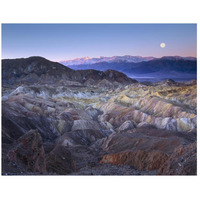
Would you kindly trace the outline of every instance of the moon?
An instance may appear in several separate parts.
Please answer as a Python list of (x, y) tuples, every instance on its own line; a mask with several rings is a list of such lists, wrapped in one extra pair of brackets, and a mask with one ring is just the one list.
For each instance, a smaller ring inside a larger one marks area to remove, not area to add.
[(165, 48), (166, 44), (165, 43), (161, 43), (160, 46), (161, 48)]

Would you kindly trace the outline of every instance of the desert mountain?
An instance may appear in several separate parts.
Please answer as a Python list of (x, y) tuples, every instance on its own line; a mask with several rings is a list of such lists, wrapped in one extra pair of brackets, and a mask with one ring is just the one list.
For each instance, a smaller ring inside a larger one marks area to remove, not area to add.
[[(166, 56), (161, 58), (143, 59), (137, 60), (137, 62), (133, 61), (122, 60), (122, 59), (117, 61), (113, 59), (114, 60), (108, 61), (104, 60), (96, 62), (90, 63), (85, 62), (84, 64), (79, 64), (82, 63), (77, 64), (73, 64), (69, 62), (67, 63), (69, 67), (76, 70), (85, 69), (94, 69), (105, 70), (110, 69), (120, 71), (131, 77), (150, 77), (154, 78), (159, 77), (164, 79), (168, 78), (181, 79), (196, 79), (197, 67), (197, 63), (196, 58), (190, 57), (168, 56)], [(67, 64), (63, 62), (64, 65)]]
[(25, 58), (17, 59), (6, 59), (2, 60), (2, 79), (3, 83), (10, 84), (16, 84), (14, 83), (23, 84), (21, 83), (31, 84), (35, 83), (44, 84), (57, 83), (61, 82), (62, 84), (67, 81), (77, 82), (83, 84), (91, 83), (92, 84), (97, 84), (102, 81), (108, 82), (112, 84), (115, 82), (121, 84), (129, 84), (133, 83), (137, 81), (127, 77), (125, 74), (112, 70), (107, 70), (104, 72), (97, 70), (88, 70), (76, 71), (69, 68), (59, 63), (50, 61), (44, 58), (40, 57), (31, 57), (24, 59)]
[(91, 58), (87, 57), (79, 58), (71, 60), (64, 60), (59, 62), (66, 66), (71, 65), (90, 64), (92, 64), (102, 62), (112, 63), (113, 62), (122, 62), (120, 61), (128, 62), (132, 62), (136, 63), (144, 61), (148, 61), (154, 59), (154, 57), (150, 57), (134, 56), (127, 55), (123, 56), (117, 56), (107, 57), (101, 56), (97, 58)]

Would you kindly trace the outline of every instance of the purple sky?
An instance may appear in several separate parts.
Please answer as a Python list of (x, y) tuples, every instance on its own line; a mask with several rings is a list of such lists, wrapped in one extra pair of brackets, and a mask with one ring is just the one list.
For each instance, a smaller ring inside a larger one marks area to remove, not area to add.
[[(18, 58), (34, 56), (41, 56), (51, 60), (56, 61), (88, 56), (89, 57), (108, 56), (133, 55), (161, 57), (164, 56), (197, 56), (197, 28), (196, 24), (2, 24), (2, 58)], [(166, 44), (166, 48), (161, 48), (159, 44), (163, 42)]]

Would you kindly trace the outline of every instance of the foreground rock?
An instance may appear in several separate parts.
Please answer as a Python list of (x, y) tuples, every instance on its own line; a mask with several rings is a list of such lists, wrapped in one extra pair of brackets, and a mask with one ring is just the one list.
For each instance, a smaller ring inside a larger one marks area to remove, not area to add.
[(148, 171), (159, 170), (159, 174), (165, 175), (172, 174), (188, 174), (192, 175), (196, 174), (196, 162), (197, 158), (196, 153), (196, 143), (192, 143), (196, 140), (195, 134), (189, 135), (186, 133), (171, 132), (148, 127), (149, 128), (137, 128), (122, 134), (113, 134), (109, 136), (107, 140), (105, 140), (102, 146), (106, 153), (100, 162), (101, 164), (103, 163), (119, 165), (128, 165), (139, 171)]
[(109, 163), (119, 165), (127, 165), (132, 166), (136, 169), (140, 171), (150, 171), (159, 169), (161, 165), (162, 165), (167, 161), (169, 156), (166, 154), (162, 152), (158, 151), (145, 151), (140, 150), (136, 151), (133, 152), (129, 151), (128, 151), (115, 154), (107, 155), (104, 156), (100, 163)]
[(17, 173), (22, 174), (27, 172), (30, 173), (37, 173), (44, 174), (46, 171), (46, 167), (44, 159), (45, 159), (45, 155), (41, 136), (40, 135), (37, 130), (30, 130), (29, 132), (19, 138), (16, 142), (13, 147), (7, 154), (7, 159), (9, 167), (11, 170), (11, 174), (14, 170)]
[(156, 171), (139, 171), (135, 170), (132, 166), (126, 165), (122, 165), (104, 164), (97, 164), (96, 166), (90, 167), (91, 166), (83, 167), (80, 171), (74, 172), (73, 171), (72, 175), (127, 175), (156, 175)]
[(66, 147), (61, 145), (58, 145), (50, 152), (45, 161), (46, 161), (46, 167), (48, 172), (50, 173), (54, 173), (60, 175), (64, 175), (72, 173), (76, 169), (72, 159), (71, 157), (71, 153), (70, 152)]
[(195, 142), (191, 144), (186, 146), (180, 146), (175, 149), (173, 153), (169, 158), (166, 163), (163, 164), (160, 168), (158, 172), (159, 175), (197, 175), (197, 143)]

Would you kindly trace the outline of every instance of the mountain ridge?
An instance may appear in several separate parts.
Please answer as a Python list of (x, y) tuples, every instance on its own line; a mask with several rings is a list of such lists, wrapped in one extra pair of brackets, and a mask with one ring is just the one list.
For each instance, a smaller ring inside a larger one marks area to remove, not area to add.
[(90, 69), (95, 69), (102, 70), (102, 71), (110, 69), (119, 71), (124, 73), (128, 76), (133, 78), (142, 76), (147, 77), (152, 77), (156, 78), (159, 77), (167, 79), (170, 78), (175, 78), (182, 79), (186, 78), (191, 79), (196, 79), (197, 67), (197, 59), (193, 57), (168, 56), (164, 56), (160, 58), (155, 58), (151, 60), (138, 62), (137, 63), (133, 62), (129, 62), (121, 60), (119, 61), (106, 62), (106, 61), (89, 64), (71, 65), (67, 66), (75, 70)]
[(132, 79), (128, 77), (123, 73), (112, 70), (107, 70), (104, 72), (97, 70), (86, 70), (76, 71), (65, 66), (57, 62), (53, 62), (46, 59), (42, 57), (32, 56), (34, 57), (15, 59), (2, 59), (2, 82), (7, 84), (24, 83), (31, 83), (29, 84), (36, 83), (42, 83), (51, 84), (62, 81), (74, 81), (78, 82), (82, 84), (86, 83), (92, 80), (92, 82), (97, 84), (104, 79), (111, 82), (117, 82), (121, 84), (130, 84), (138, 81)]
[(71, 65), (89, 64), (92, 64), (102, 62), (109, 62), (107, 63), (114, 62), (118, 62), (122, 61), (138, 63), (138, 62), (154, 60), (155, 59), (164, 59), (166, 58), (180, 60), (178, 59), (189, 60), (196, 60), (196, 57), (189, 56), (185, 57), (179, 56), (163, 56), (159, 58), (151, 56), (137, 56), (126, 55), (122, 56), (109, 56), (111, 57), (102, 56), (94, 58), (87, 57), (89, 56), (74, 59), (70, 59), (64, 60), (59, 61), (59, 63), (66, 65), (64, 66)]
[(146, 57), (138, 56), (124, 55), (126, 56), (113, 56), (109, 57), (101, 56), (96, 58), (92, 58), (85, 56), (87, 57), (78, 58), (70, 60), (64, 60), (60, 61), (60, 63), (65, 65), (84, 64), (92, 64), (100, 62), (109, 62), (107, 63), (114, 62), (125, 61), (129, 62), (133, 62), (138, 63), (136, 62), (146, 61), (154, 59), (154, 57), (150, 56)]

